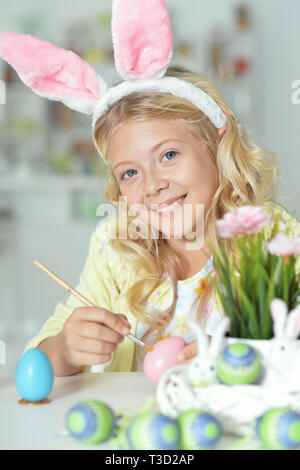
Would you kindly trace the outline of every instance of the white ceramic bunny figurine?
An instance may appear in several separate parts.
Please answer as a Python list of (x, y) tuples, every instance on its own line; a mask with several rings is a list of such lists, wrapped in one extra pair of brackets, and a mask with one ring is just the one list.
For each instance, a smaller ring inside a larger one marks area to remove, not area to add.
[(222, 349), (224, 340), (224, 336), (230, 325), (230, 317), (224, 317), (219, 324), (210, 344), (207, 336), (201, 327), (195, 321), (189, 320), (187, 323), (196, 334), (197, 338), (198, 351), (196, 356), (187, 364), (183, 364), (175, 366), (165, 372), (160, 379), (156, 391), (156, 399), (162, 412), (173, 418), (177, 416), (179, 406), (181, 410), (185, 408), (189, 409), (192, 407), (202, 407), (201, 399), (195, 391), (196, 388), (209, 386), (218, 382), (217, 373), (217, 359)]
[(188, 365), (186, 373), (186, 379), (190, 386), (206, 386), (218, 382), (217, 371), (217, 359), (223, 347), (225, 334), (228, 330), (230, 325), (230, 318), (226, 315), (220, 322), (213, 337), (212, 337), (209, 345), (208, 337), (198, 323), (189, 319), (187, 323), (196, 334), (198, 341), (198, 350), (197, 354)]
[(282, 299), (276, 298), (270, 302), (270, 310), (273, 321), (273, 328), (274, 336), (269, 342), (268, 352), (263, 357), (263, 361), (265, 366), (266, 374), (264, 378), (263, 385), (282, 385), (294, 382), (300, 383), (300, 342), (296, 341), (300, 332), (300, 304), (288, 313), (287, 305)]

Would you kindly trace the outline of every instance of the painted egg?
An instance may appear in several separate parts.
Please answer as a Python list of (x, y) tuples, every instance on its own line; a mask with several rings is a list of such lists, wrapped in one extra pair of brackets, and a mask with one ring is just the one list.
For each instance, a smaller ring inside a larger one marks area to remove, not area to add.
[(177, 421), (170, 418), (157, 412), (148, 412), (140, 415), (130, 423), (126, 430), (126, 437), (130, 449), (135, 450), (170, 450), (177, 449), (180, 437), (179, 428)]
[(51, 392), (54, 381), (54, 374), (51, 362), (46, 354), (40, 348), (33, 348), (26, 351), (19, 361), (16, 368), (15, 377), (16, 386), (19, 393), (27, 402), (39, 402), (45, 400)]
[(180, 429), (180, 448), (184, 450), (200, 450), (212, 448), (219, 440), (222, 434), (222, 430), (220, 422), (215, 417), (208, 413), (200, 410), (187, 410), (178, 416), (178, 421)]
[(233, 385), (254, 383), (258, 379), (260, 372), (260, 362), (254, 349), (250, 346), (244, 343), (236, 343), (226, 347), (218, 359), (217, 364), (217, 374), (220, 381), (226, 384)]
[(149, 380), (155, 383), (157, 383), (164, 372), (170, 368), (178, 364), (177, 354), (185, 347), (185, 341), (180, 337), (172, 337), (170, 338), (165, 338), (164, 340), (160, 341), (154, 345), (154, 350), (146, 354), (143, 365), (144, 371)]
[(117, 440), (118, 446), (120, 450), (126, 450), (130, 449), (130, 447), (127, 436), (129, 426), (131, 425), (129, 424), (126, 425), (128, 426), (122, 426), (118, 427), (116, 434), (117, 436)]
[(256, 424), (256, 431), (257, 435), (262, 441), (267, 448), (277, 450), (294, 449), (300, 446), (300, 414), (286, 407), (281, 408), (274, 408), (269, 410), (257, 419)]
[(71, 408), (68, 412), (66, 418), (66, 426), (69, 431), (71, 436), (88, 444), (94, 444), (102, 442), (110, 438), (115, 428), (116, 417), (112, 409), (100, 401), (94, 400), (86, 400), (81, 402), (80, 402)]

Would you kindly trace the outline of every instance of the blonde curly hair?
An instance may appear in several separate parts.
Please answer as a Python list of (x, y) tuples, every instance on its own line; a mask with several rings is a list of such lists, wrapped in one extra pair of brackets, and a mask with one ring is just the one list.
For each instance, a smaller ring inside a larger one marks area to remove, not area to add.
[[(218, 170), (219, 176), (219, 186), (205, 215), (205, 224), (208, 240), (221, 257), (220, 245), (224, 242), (217, 234), (216, 223), (225, 213), (233, 210), (242, 205), (261, 205), (265, 202), (274, 200), (279, 184), (279, 167), (274, 154), (250, 141), (242, 125), (238, 123), (233, 113), (221, 98), (212, 84), (204, 77), (180, 67), (169, 67), (165, 75), (176, 77), (191, 83), (200, 88), (213, 98), (227, 117), (227, 130), (221, 139), (218, 130), (201, 110), (188, 101), (174, 95), (153, 91), (142, 91), (124, 97), (107, 110), (95, 123), (94, 138), (106, 161), (110, 139), (121, 123), (126, 120), (177, 119), (184, 121), (208, 149)], [(176, 252), (159, 233), (159, 238), (118, 239), (118, 235), (110, 241), (111, 246), (140, 272), (145, 272), (145, 276), (127, 290), (128, 301), (132, 312), (140, 321), (150, 326), (142, 339), (145, 340), (149, 334), (155, 330), (161, 335), (173, 317), (176, 306), (176, 296), (174, 295), (172, 305), (164, 311), (147, 307), (146, 301), (153, 291), (162, 281), (163, 272), (168, 274), (175, 293), (178, 280), (183, 278), (182, 262)], [(106, 199), (116, 206), (122, 195), (117, 181), (108, 162), (107, 172), (108, 176), (104, 194)], [(207, 282), (204, 290), (200, 296), (197, 311), (197, 319), (203, 327), (204, 311), (210, 296), (215, 290), (211, 282)], [(117, 235), (120, 228), (120, 216), (117, 222)], [(127, 221), (129, 226), (133, 219), (128, 214)], [(232, 242), (232, 252), (236, 254), (236, 248)], [(215, 279), (218, 283), (218, 275), (214, 272)]]

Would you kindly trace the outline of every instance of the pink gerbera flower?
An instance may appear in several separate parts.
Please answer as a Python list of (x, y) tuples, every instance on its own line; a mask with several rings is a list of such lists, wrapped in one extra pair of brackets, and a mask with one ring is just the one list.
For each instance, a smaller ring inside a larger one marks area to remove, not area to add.
[(259, 206), (245, 205), (230, 212), (225, 214), (222, 219), (218, 220), (217, 224), (219, 236), (226, 238), (230, 238), (245, 234), (249, 234), (259, 232), (262, 228), (266, 226), (271, 222), (271, 216), (264, 211), (263, 207)]
[(270, 253), (279, 256), (291, 256), (300, 253), (300, 237), (290, 238), (284, 233), (278, 233), (270, 242), (266, 243), (267, 248)]

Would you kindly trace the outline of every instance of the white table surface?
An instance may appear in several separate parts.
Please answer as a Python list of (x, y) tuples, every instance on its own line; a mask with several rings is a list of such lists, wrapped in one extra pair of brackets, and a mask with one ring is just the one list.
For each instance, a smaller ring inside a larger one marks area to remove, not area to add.
[[(36, 406), (23, 406), (18, 403), (20, 396), (16, 388), (13, 374), (0, 377), (0, 449), (111, 449), (116, 449), (109, 441), (95, 446), (90, 446), (83, 444), (70, 436), (56, 436), (65, 430), (65, 418), (69, 409), (80, 401), (88, 399), (96, 399), (102, 401), (111, 407), (116, 414), (125, 409), (140, 409), (149, 396), (155, 397), (156, 384), (150, 382), (142, 372), (130, 372), (128, 373), (84, 373), (69, 377), (56, 377), (52, 391), (49, 397), (51, 404)], [(226, 449), (231, 442), (235, 441), (237, 437), (224, 436), (219, 442), (215, 449)]]

